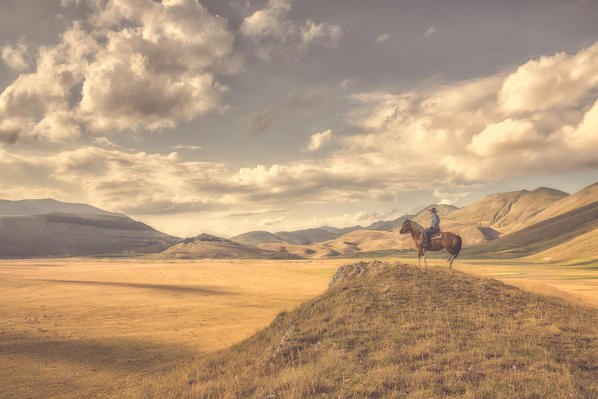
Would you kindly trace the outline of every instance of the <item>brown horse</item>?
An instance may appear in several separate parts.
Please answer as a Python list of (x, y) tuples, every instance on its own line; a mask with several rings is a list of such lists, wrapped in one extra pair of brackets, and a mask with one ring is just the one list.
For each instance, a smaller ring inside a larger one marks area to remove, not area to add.
[(418, 262), (421, 267), (421, 259), (423, 256), (425, 267), (427, 267), (427, 263), (425, 255), (425, 250), (438, 251), (444, 249), (449, 253), (448, 262), (448, 267), (452, 269), (452, 264), (454, 260), (458, 255), (462, 246), (462, 240), (460, 236), (449, 232), (444, 232), (432, 235), (430, 238), (430, 245), (426, 249), (422, 248), (424, 228), (417, 223), (408, 219), (403, 224), (400, 230), (401, 234), (411, 233), (414, 242), (418, 251)]

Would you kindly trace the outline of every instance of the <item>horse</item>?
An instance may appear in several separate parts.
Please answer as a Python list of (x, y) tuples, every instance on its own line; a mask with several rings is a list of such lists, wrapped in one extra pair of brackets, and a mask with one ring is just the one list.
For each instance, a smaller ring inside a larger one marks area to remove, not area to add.
[(451, 269), (453, 261), (458, 255), (462, 246), (462, 240), (460, 236), (450, 232), (443, 232), (435, 234), (430, 237), (429, 248), (422, 248), (423, 240), (423, 233), (425, 229), (417, 223), (408, 219), (404, 221), (400, 231), (401, 234), (411, 233), (414, 242), (418, 251), (418, 263), (421, 267), (421, 259), (423, 256), (425, 267), (427, 267), (427, 263), (425, 255), (425, 250), (438, 251), (444, 249), (450, 254), (447, 260), (449, 269)]

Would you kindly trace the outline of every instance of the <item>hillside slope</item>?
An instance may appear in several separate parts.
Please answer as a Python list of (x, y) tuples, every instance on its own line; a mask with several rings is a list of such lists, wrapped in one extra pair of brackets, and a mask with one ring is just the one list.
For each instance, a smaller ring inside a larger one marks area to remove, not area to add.
[(133, 220), (127, 217), (92, 214), (88, 213), (80, 214), (55, 212), (47, 214), (24, 216), (8, 216), (0, 217), (0, 257), (30, 257), (98, 255), (102, 254), (113, 255), (131, 255), (139, 253), (148, 253), (160, 251), (174, 244), (179, 239), (160, 232), (145, 224)]
[(283, 231), (272, 233), (265, 231), (252, 231), (232, 237), (231, 240), (245, 245), (257, 246), (263, 244), (279, 243), (297, 245), (307, 245), (317, 243), (334, 239), (342, 235), (362, 228), (361, 226), (356, 226), (345, 228), (339, 228), (325, 226), (321, 227), (292, 231)]
[(553, 262), (573, 259), (590, 258), (598, 259), (598, 228), (597, 228), (588, 232), (575, 237), (572, 239), (561, 244), (537, 253), (533, 255), (533, 258), (545, 260)]
[(305, 245), (301, 245), (284, 243), (267, 243), (258, 245), (261, 248), (271, 250), (282, 250), (299, 256), (318, 259), (333, 256), (345, 255), (376, 250), (395, 249), (399, 249), (408, 248), (408, 245), (399, 245), (400, 236), (397, 232), (393, 232), (372, 230), (358, 230), (345, 234), (338, 238), (322, 242)]
[(494, 240), (469, 249), (467, 254), (499, 257), (510, 257), (527, 256), (562, 244), (598, 228), (598, 201), (588, 205), (583, 206), (542, 221)]
[(329, 229), (313, 228), (311, 229), (307, 229), (288, 232), (283, 231), (275, 233), (275, 236), (288, 243), (301, 245), (315, 243), (329, 240), (337, 237), (341, 234), (334, 231), (330, 231)]
[(491, 227), (502, 232), (513, 231), (521, 228), (526, 221), (532, 217), (538, 214), (558, 201), (568, 196), (567, 193), (557, 190), (544, 187), (541, 187), (532, 191), (525, 190), (510, 192), (492, 194), (485, 196), (474, 202), (449, 214), (447, 218), (460, 222), (473, 223), (486, 227)]
[(525, 222), (524, 227), (526, 227), (571, 211), (593, 203), (598, 202), (598, 182), (597, 182), (578, 191), (568, 196), (563, 198)]
[(558, 299), (534, 295), (494, 280), (478, 278), (458, 272), (426, 270), (404, 265), (391, 266), (378, 262), (342, 266), (331, 286), (324, 294), (289, 313), (283, 312), (265, 329), (233, 347), (201, 359), (185, 377), (156, 382), (144, 390), (145, 397), (210, 398), (464, 398), (589, 398), (598, 396), (598, 312), (593, 309), (581, 308)]
[(281, 251), (271, 251), (245, 245), (226, 239), (207, 234), (202, 234), (192, 238), (188, 238), (181, 242), (161, 252), (157, 257), (163, 259), (183, 259), (206, 258), (218, 259), (221, 258), (246, 258), (269, 259), (299, 259), (300, 257), (296, 255)]
[(275, 235), (269, 232), (265, 231), (251, 231), (232, 237), (230, 240), (244, 245), (256, 246), (262, 243), (276, 243), (283, 242), (283, 240)]

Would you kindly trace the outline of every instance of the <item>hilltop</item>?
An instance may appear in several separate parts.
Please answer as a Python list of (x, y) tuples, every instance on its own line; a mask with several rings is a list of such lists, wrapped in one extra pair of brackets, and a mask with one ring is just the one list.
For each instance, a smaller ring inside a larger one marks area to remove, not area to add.
[(501, 193), (490, 194), (470, 204), (451, 213), (448, 217), (453, 220), (458, 221), (475, 223), (484, 227), (491, 227), (502, 232), (516, 230), (522, 226), (527, 220), (543, 211), (558, 201), (568, 196), (565, 192), (545, 187), (541, 187), (531, 191), (525, 190)]
[(529, 218), (524, 224), (524, 227), (530, 226), (548, 219), (561, 215), (579, 208), (588, 205), (598, 202), (598, 182), (581, 189), (577, 192), (563, 198), (545, 209), (533, 217)]
[(598, 253), (598, 243), (592, 239), (598, 233), (598, 182), (568, 196), (564, 197), (522, 223), (519, 229), (504, 235), (495, 240), (469, 249), (466, 253), (478, 256), (511, 257), (530, 256), (559, 260), (586, 257), (595, 257)]
[(115, 216), (126, 217), (125, 215), (107, 211), (101, 209), (87, 204), (66, 202), (59, 201), (49, 198), (43, 199), (29, 199), (13, 201), (7, 200), (0, 200), (0, 216), (26, 216), (53, 213), (57, 212), (79, 214), (90, 214), (108, 216)]
[(96, 255), (131, 255), (158, 252), (167, 248), (177, 242), (178, 238), (162, 233), (145, 224), (126, 217), (109, 215), (98, 213), (76, 213), (55, 212), (36, 215), (16, 216), (0, 216), (0, 257), (44, 257), (48, 256), (61, 257)]
[[(467, 252), (470, 254), (497, 257), (514, 257), (527, 256), (566, 243), (594, 230), (598, 229), (598, 201), (594, 203), (577, 208), (559, 215), (539, 222), (510, 234), (501, 237), (497, 239), (472, 248)], [(594, 250), (598, 249), (594, 243)]]
[(404, 265), (391, 265), (374, 261), (340, 267), (325, 293), (292, 311), (279, 314), (270, 326), (239, 344), (201, 359), (185, 378), (160, 381), (145, 389), (146, 397), (210, 398), (231, 397), (262, 398), (365, 397), (388, 398), (412, 397), (459, 398), (465, 397), (588, 398), (598, 396), (598, 312), (554, 298), (535, 295), (490, 279), (482, 279), (454, 271), (426, 270)]
[(204, 233), (194, 237), (185, 239), (178, 243), (166, 249), (156, 256), (162, 259), (184, 259), (207, 258), (217, 259), (226, 258), (246, 258), (269, 259), (300, 259), (299, 256), (282, 251), (271, 251), (245, 245), (223, 238)]

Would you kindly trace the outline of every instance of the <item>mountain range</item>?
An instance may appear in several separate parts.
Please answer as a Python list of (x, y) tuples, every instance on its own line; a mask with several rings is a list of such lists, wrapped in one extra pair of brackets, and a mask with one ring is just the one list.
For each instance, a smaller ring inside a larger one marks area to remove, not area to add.
[(106, 211), (86, 204), (62, 202), (50, 199), (11, 201), (0, 200), (0, 257), (87, 256), (125, 256), (150, 254), (161, 259), (216, 258), (253, 258), (276, 259), (319, 258), (346, 256), (356, 257), (389, 253), (399, 254), (414, 249), (410, 235), (401, 235), (398, 231), (405, 220), (410, 219), (424, 226), (430, 222), (429, 208), (437, 207), (441, 220), (441, 229), (459, 234), (464, 240), (464, 256), (511, 257), (531, 256), (542, 259), (555, 260), (598, 256), (598, 209), (598, 182), (570, 195), (562, 191), (541, 187), (531, 191), (525, 190), (491, 194), (461, 208), (450, 205), (430, 205), (413, 214), (404, 215), (394, 219), (377, 221), (367, 226), (354, 226), (343, 228), (328, 226), (292, 231), (269, 232), (265, 231), (251, 231), (228, 239), (205, 234), (185, 239), (171, 236), (122, 214)]
[[(351, 256), (383, 253), (391, 251), (396, 254), (414, 247), (410, 235), (402, 235), (397, 232), (404, 220), (410, 219), (426, 227), (430, 221), (429, 209), (434, 206), (438, 209), (441, 220), (441, 230), (458, 233), (463, 239), (466, 249), (463, 255), (476, 256), (513, 257), (534, 255), (543, 259), (560, 259), (598, 256), (598, 245), (587, 242), (594, 237), (598, 237), (598, 187), (597, 183), (570, 195), (562, 191), (542, 186), (532, 191), (526, 190), (490, 194), (462, 208), (446, 205), (431, 205), (412, 215), (405, 215), (390, 221), (378, 221), (366, 227), (351, 227), (347, 233), (336, 233), (336, 237), (326, 240), (319, 239), (323, 234), (305, 236), (306, 230), (301, 230), (302, 241), (284, 240), (280, 233), (252, 232), (231, 238), (233, 241), (251, 238), (252, 244), (264, 249), (293, 253), (303, 257), (320, 258), (335, 256)], [(311, 230), (334, 232), (329, 227)], [(285, 232), (286, 237), (293, 237), (295, 232)], [(567, 255), (558, 255), (565, 250)], [(261, 237), (269, 239), (260, 242)]]

